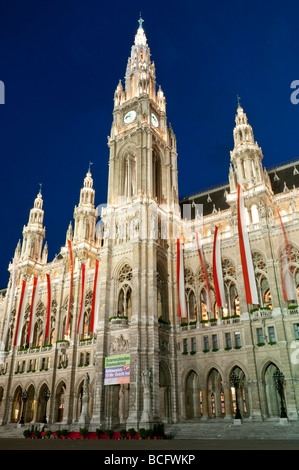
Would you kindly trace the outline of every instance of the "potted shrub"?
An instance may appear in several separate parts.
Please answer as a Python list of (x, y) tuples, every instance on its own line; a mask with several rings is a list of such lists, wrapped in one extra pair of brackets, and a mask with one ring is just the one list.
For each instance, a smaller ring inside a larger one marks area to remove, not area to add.
[(112, 439), (112, 437), (114, 433), (114, 431), (110, 429), (108, 430), (105, 431), (105, 432), (108, 437), (108, 439)]
[(149, 440), (153, 437), (153, 431), (152, 429), (148, 429), (147, 431), (146, 429), (145, 438)]
[(65, 439), (69, 433), (69, 430), (67, 429), (62, 429), (61, 432), (61, 438)]
[(33, 433), (34, 438), (37, 439), (41, 438), (41, 431), (40, 431), (37, 429), (35, 429)]
[(98, 428), (97, 428), (95, 432), (96, 432), (97, 439), (100, 439), (100, 436), (105, 433), (104, 432), (104, 431)]
[(145, 439), (146, 435), (146, 430), (144, 428), (140, 428), (138, 432), (139, 438), (141, 440)]
[(155, 424), (154, 427), (153, 432), (154, 436), (155, 436), (159, 439), (163, 439), (164, 437), (164, 424), (162, 423), (158, 423), (160, 424)]
[(23, 433), (23, 435), (25, 439), (29, 439), (31, 436), (31, 431), (29, 429), (25, 429)]
[(123, 429), (119, 431), (120, 435), (122, 440), (126, 438), (127, 434), (127, 430), (125, 429)]
[(89, 431), (88, 430), (86, 427), (82, 427), (84, 428), (80, 428), (79, 433), (82, 439), (85, 439), (87, 436)]
[(63, 432), (59, 429), (55, 431), (55, 433), (58, 439), (61, 438), (62, 433)]
[(128, 428), (129, 439), (131, 440), (136, 434), (136, 430), (134, 428), (130, 428), (129, 430)]
[(46, 439), (49, 439), (52, 433), (52, 431), (48, 429), (49, 430), (46, 430), (44, 435)]

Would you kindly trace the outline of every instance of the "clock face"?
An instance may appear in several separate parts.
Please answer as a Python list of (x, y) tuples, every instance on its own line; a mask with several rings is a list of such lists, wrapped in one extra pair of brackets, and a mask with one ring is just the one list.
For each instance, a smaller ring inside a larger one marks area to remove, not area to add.
[(154, 127), (158, 127), (159, 123), (158, 122), (157, 116), (156, 118), (155, 114), (152, 113), (151, 117), (152, 121), (152, 125), (153, 123)]
[(136, 112), (134, 110), (130, 110), (132, 111), (127, 112), (125, 116), (124, 117), (124, 121), (126, 124), (130, 123), (134, 121), (136, 117)]

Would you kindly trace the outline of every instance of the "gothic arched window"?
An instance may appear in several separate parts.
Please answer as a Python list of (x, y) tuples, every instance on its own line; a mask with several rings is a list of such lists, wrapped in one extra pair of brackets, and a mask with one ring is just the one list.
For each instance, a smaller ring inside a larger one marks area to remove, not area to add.
[(167, 305), (167, 300), (168, 296), (167, 291), (167, 286), (166, 275), (164, 274), (164, 270), (163, 270), (158, 267), (157, 274), (157, 309), (158, 319), (165, 321), (169, 320)]
[(161, 161), (160, 157), (156, 151), (153, 151), (153, 155), (152, 160), (153, 164), (152, 169), (152, 189), (153, 197), (156, 198), (158, 203), (162, 203), (162, 194), (161, 167)]
[(270, 288), (267, 273), (267, 267), (265, 259), (261, 253), (257, 251), (252, 251), (252, 257), (255, 274), (257, 288), (260, 306), (263, 307), (268, 307), (272, 309), (272, 304)]
[(124, 196), (129, 198), (133, 197), (136, 193), (136, 159), (135, 150), (132, 150), (125, 155), (123, 162), (123, 190), (122, 192)]
[(132, 313), (132, 289), (131, 285), (132, 273), (132, 268), (127, 264), (125, 264), (120, 271), (118, 278), (118, 292), (117, 315), (120, 316), (125, 316), (129, 319)]

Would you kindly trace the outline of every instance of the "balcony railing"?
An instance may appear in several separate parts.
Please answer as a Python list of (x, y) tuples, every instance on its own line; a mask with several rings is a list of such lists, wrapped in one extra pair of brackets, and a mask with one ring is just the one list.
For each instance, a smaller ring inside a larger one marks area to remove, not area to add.
[(221, 326), (230, 325), (232, 325), (236, 323), (240, 323), (240, 317), (238, 316), (234, 316), (232, 317), (223, 317), (222, 319), (218, 319), (202, 320), (198, 322), (192, 321), (188, 323), (189, 322), (182, 322), (180, 326), (180, 330), (182, 331), (186, 331), (194, 329), (213, 328)]

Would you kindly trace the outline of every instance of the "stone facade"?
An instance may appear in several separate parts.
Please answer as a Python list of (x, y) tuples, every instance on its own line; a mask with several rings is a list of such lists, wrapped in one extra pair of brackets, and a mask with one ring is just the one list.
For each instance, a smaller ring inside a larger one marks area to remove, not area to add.
[[(24, 418), (25, 423), (43, 423), (110, 428), (120, 426), (130, 428), (152, 427), (156, 423), (178, 423), (197, 418), (203, 421), (213, 419), (233, 420), (238, 410), (243, 420), (280, 419), (284, 404), (288, 420), (297, 420), (299, 403), (299, 372), (297, 355), (299, 334), (298, 294), (299, 290), (299, 191), (298, 160), (266, 171), (262, 164), (262, 150), (254, 140), (253, 131), (240, 104), (237, 109), (233, 151), (230, 159), (229, 182), (179, 201), (176, 140), (172, 127), (167, 123), (165, 97), (160, 87), (157, 92), (154, 69), (141, 18), (127, 67), (124, 87), (120, 81), (115, 91), (112, 128), (108, 143), (110, 151), (107, 205), (98, 214), (91, 170), (87, 172), (74, 215), (74, 228), (70, 222), (65, 245), (53, 261), (49, 262), (43, 222), (43, 203), (41, 191), (37, 195), (20, 243), (13, 254), (18, 276), (13, 280), (13, 263), (9, 264), (10, 279), (0, 301), (1, 336), (0, 415), (1, 423), (18, 422)], [(237, 220), (237, 184), (244, 188), (248, 230), (259, 301), (258, 305), (248, 305), (245, 296)], [(222, 270), (227, 306), (219, 309), (215, 300), (213, 280), (213, 236), (216, 225), (221, 230)], [(105, 357), (130, 354), (130, 382), (104, 386), (104, 367)], [(187, 317), (177, 317), (177, 236), (183, 241)], [(281, 214), (289, 244), (288, 263), (295, 295), (290, 301), (284, 301), (280, 265), (284, 253), (283, 232), (277, 209)], [(196, 231), (200, 235), (212, 296), (212, 310), (208, 311), (205, 285), (195, 238)], [(32, 334), (29, 343), (27, 335), (29, 325), (34, 276), (41, 279)], [(97, 260), (100, 266), (95, 330), (91, 328), (95, 289), (94, 285)], [(83, 265), (88, 267), (82, 316), (83, 330), (77, 329), (81, 308)], [(27, 285), (22, 321), (18, 323), (23, 280)], [(274, 371), (283, 373), (282, 394), (275, 386)], [(51, 279), (51, 300), (48, 304), (48, 279)], [(48, 324), (49, 334), (44, 333)]]

